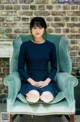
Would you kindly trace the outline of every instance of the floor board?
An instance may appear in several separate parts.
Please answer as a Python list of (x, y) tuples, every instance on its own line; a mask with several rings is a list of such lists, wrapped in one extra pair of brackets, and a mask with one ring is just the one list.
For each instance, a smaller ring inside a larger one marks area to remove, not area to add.
[(65, 118), (65, 121), (64, 120), (64, 118), (63, 117), (59, 117), (55, 115), (56, 116), (32, 116), (34, 117), (27, 115), (29, 116), (25, 115), (22, 117), (18, 116), (14, 122), (63, 122), (68, 122)]

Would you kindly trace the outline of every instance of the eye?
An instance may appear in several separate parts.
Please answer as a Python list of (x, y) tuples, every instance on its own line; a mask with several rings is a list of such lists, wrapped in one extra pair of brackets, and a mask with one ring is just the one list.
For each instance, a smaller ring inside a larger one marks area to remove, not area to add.
[(33, 27), (33, 29), (36, 29), (36, 27)]
[(42, 27), (39, 27), (39, 29), (42, 29)]

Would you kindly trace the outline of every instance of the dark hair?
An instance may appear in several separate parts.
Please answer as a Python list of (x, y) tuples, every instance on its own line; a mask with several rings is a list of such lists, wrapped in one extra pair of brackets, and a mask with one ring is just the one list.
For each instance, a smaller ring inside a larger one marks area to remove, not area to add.
[(30, 25), (30, 29), (31, 31), (32, 27), (36, 26), (35, 25), (39, 27), (43, 27), (45, 30), (46, 32), (47, 25), (45, 21), (42, 17), (35, 17), (31, 20)]

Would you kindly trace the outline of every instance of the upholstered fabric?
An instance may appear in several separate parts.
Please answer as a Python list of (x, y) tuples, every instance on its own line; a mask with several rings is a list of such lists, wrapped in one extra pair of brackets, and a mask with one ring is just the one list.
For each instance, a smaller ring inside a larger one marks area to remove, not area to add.
[(43, 103), (42, 105), (42, 103), (38, 104), (23, 104), (21, 101), (17, 100), (16, 100), (13, 107), (12, 106), (12, 110), (10, 108), (9, 112), (11, 110), (11, 112), (18, 114), (22, 114), (33, 115), (39, 116), (50, 115), (58, 114), (58, 115), (62, 114), (61, 115), (63, 114), (64, 115), (68, 114), (67, 115), (71, 114), (75, 114), (75, 108), (73, 107), (69, 107), (67, 102), (64, 100), (60, 102), (59, 102), (56, 104), (57, 103), (53, 104), (47, 104)]
[[(65, 97), (64, 98), (64, 93), (63, 92), (59, 92), (58, 94), (54, 99), (54, 100), (46, 104), (53, 104), (58, 102), (64, 99)], [(19, 93), (17, 97), (18, 97), (18, 98), (21, 102), (29, 104), (26, 100), (24, 96), (20, 93)], [(40, 99), (38, 102), (39, 105), (39, 103), (43, 103)], [(35, 103), (30, 103), (33, 104)]]
[[(16, 38), (13, 42), (13, 53), (10, 68), (12, 73), (4, 78), (4, 83), (7, 87), (8, 85), (8, 90), (7, 107), (7, 111), (10, 112), (23, 112), (27, 114), (38, 115), (42, 115), (59, 114), (64, 114), (75, 113), (75, 107), (74, 90), (74, 85), (75, 87), (78, 83), (78, 80), (73, 76), (70, 74), (72, 69), (72, 66), (70, 58), (69, 49), (69, 44), (67, 39), (63, 36), (53, 35), (47, 34), (47, 40), (48, 40), (54, 43), (56, 47), (57, 53), (58, 66), (58, 71), (56, 75), (55, 79), (60, 90), (60, 92), (52, 102), (51, 104), (46, 104), (39, 102), (35, 105), (30, 105), (29, 103), (25, 102), (24, 96), (18, 94), (21, 87), (21, 82), (20, 77), (17, 71), (18, 65), (18, 58), (20, 47), (21, 44), (25, 41), (31, 40), (32, 38), (32, 36), (31, 35), (25, 36), (20, 36)], [(49, 67), (50, 69), (50, 66)], [(64, 98), (66, 99), (63, 99)], [(24, 101), (21, 101), (22, 100)]]

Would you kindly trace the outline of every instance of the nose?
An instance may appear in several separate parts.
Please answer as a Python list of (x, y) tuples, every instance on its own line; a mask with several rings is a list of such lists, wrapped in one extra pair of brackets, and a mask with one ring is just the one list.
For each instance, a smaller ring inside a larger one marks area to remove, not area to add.
[(39, 31), (39, 29), (36, 29), (37, 34)]

